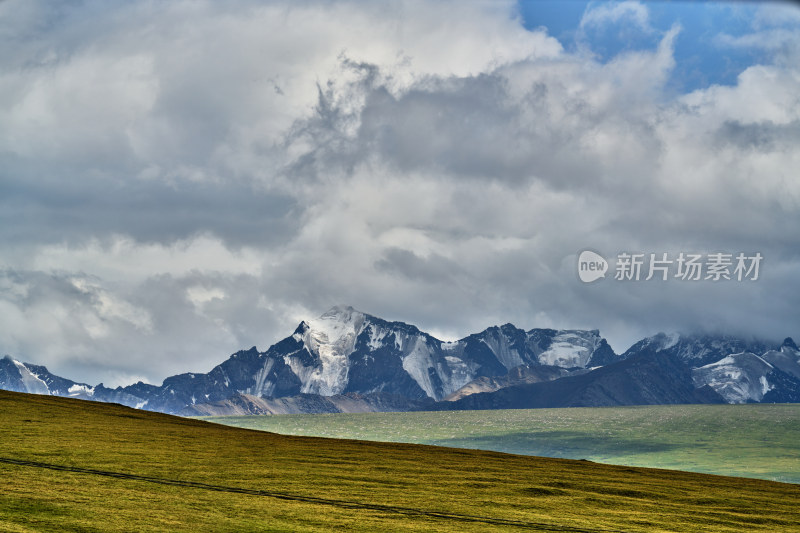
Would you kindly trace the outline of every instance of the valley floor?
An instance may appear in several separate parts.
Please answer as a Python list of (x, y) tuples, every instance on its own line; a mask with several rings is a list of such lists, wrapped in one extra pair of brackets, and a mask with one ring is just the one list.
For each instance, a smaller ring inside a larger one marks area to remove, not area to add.
[(205, 418), (213, 422), (283, 434), (426, 444), (539, 456), (589, 460), (611, 464), (670, 469), (800, 483), (800, 404), (743, 404), (739, 405), (679, 405), (601, 408), (576, 408), (431, 412), (339, 414), (221, 417)]

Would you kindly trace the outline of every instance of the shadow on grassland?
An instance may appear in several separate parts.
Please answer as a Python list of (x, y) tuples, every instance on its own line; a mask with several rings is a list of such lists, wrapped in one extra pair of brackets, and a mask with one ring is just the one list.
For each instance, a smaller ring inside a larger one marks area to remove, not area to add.
[(549, 431), (535, 433), (523, 432), (484, 436), (429, 440), (425, 443), (441, 446), (488, 450), (515, 454), (574, 459), (615, 456), (625, 456), (642, 454), (671, 452), (679, 449), (681, 445), (671, 443), (613, 437), (599, 437), (576, 431)]

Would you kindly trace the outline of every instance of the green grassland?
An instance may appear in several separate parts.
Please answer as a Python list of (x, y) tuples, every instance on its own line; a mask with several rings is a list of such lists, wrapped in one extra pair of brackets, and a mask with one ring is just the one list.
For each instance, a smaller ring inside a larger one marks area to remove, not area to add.
[(613, 464), (673, 469), (800, 483), (800, 404), (746, 404), (742, 405), (696, 405), (479, 411), (258, 416), (240, 417), (216, 417), (207, 419), (215, 422), (291, 435), (302, 435), (393, 442), (404, 442), (489, 450), (511, 453), (588, 460)]
[(512, 455), (495, 452), (403, 444), (288, 436), (224, 426), (99, 403), (0, 391), (0, 531), (127, 531), (449, 531), (458, 532), (540, 530), (583, 531), (781, 531), (800, 529), (800, 486), (759, 480), (606, 465), (590, 462)]

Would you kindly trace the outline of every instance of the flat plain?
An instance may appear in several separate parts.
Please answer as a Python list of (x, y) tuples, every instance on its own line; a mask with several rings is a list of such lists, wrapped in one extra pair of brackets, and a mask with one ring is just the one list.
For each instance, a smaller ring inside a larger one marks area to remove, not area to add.
[(0, 391), (0, 530), (14, 532), (43, 531), (415, 531), (796, 531), (800, 526), (800, 486), (760, 480), (607, 465), (586, 461), (556, 459), (422, 445), (286, 436), (130, 409), (116, 405)]
[(581, 408), (474, 411), (216, 417), (206, 419), (219, 423), (286, 434), (392, 442), (403, 442), (495, 451), (518, 454), (588, 460), (612, 464), (672, 469), (800, 483), (800, 404), (744, 404), (740, 405), (680, 405), (602, 408)]

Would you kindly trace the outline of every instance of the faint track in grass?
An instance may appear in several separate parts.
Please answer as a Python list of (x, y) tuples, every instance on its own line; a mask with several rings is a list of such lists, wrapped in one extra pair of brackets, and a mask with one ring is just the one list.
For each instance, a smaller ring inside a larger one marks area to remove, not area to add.
[(283, 500), (332, 506), (345, 509), (359, 509), (406, 515), (474, 523), (484, 523), (490, 525), (509, 526), (541, 531), (596, 532), (612, 532), (621, 530), (576, 527), (516, 520), (434, 511), (405, 507), (323, 498), (278, 492), (217, 485), (181, 480), (176, 480), (88, 468), (31, 461), (0, 457), (0, 462), (5, 464), (100, 476), (126, 480), (130, 480), (211, 491), (233, 493), (272, 498)]

